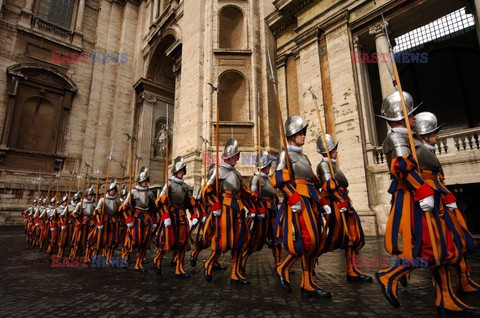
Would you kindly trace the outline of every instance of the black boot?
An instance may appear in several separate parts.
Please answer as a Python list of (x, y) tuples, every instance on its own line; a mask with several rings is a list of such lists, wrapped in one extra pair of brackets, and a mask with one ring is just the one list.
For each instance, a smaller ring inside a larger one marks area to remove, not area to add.
[(386, 286), (380, 281), (379, 273), (376, 273), (375, 276), (377, 281), (380, 285), (382, 292), (387, 300), (393, 307), (398, 308), (400, 307), (400, 305), (396, 296), (394, 296), (393, 292)]

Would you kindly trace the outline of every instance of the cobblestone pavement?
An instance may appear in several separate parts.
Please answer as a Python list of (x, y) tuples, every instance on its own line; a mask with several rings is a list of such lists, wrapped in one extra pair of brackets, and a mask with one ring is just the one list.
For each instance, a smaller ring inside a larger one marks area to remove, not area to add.
[[(186, 270), (193, 276), (187, 280), (175, 278), (168, 254), (164, 259), (162, 276), (157, 275), (151, 267), (153, 250), (149, 251), (147, 273), (134, 273), (131, 264), (129, 269), (115, 268), (51, 268), (51, 256), (27, 246), (21, 227), (1, 227), (0, 235), (0, 315), (4, 317), (93, 315), (103, 317), (114, 317), (122, 315), (153, 315), (167, 317), (342, 317), (350, 316), (365, 317), (435, 317), (434, 290), (429, 269), (420, 269), (413, 273), (409, 287), (399, 289), (400, 309), (395, 309), (387, 303), (376, 283), (347, 283), (345, 276), (345, 260), (341, 250), (320, 257), (316, 278), (324, 289), (333, 293), (332, 300), (316, 300), (302, 298), (298, 287), (300, 278), (300, 262), (294, 266), (295, 273), (292, 277), (292, 293), (286, 293), (272, 274), (273, 267), (271, 252), (266, 248), (250, 258), (247, 270), (250, 286), (241, 286), (230, 283), (228, 267), (226, 271), (215, 272), (211, 284), (205, 281), (201, 270), (203, 262), (192, 268), (187, 263)], [(369, 237), (361, 255), (367, 257), (386, 257), (383, 246), (383, 238)], [(477, 252), (470, 260), (475, 280), (480, 281), (480, 258)], [(471, 305), (480, 306), (480, 295), (471, 294), (461, 298)], [(367, 266), (362, 269), (372, 275), (380, 266)], [(223, 255), (221, 261), (230, 267), (228, 255)], [(202, 262), (209, 254), (205, 250), (199, 258)]]

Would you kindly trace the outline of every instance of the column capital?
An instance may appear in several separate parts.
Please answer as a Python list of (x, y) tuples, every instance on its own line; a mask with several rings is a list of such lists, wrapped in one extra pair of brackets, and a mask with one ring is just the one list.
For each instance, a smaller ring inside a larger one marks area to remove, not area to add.
[(362, 47), (362, 45), (358, 36), (354, 36), (353, 38), (353, 42), (354, 48), (359, 49), (363, 48)]
[(381, 22), (374, 24), (369, 30), (369, 34), (372, 35), (378, 36), (381, 35), (385, 35), (385, 30), (388, 26), (389, 25), (387, 21), (381, 21)]

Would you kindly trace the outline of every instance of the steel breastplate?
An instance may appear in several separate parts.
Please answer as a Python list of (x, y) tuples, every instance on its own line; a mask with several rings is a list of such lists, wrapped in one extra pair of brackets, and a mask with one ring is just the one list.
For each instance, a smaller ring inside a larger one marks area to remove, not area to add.
[(139, 190), (135, 188), (135, 189), (132, 190), (132, 201), (135, 202), (135, 208), (137, 209), (144, 210), (148, 210), (150, 206), (150, 203), (149, 190)]
[(94, 208), (95, 209), (93, 201), (83, 201), (82, 211), (82, 215), (85, 216), (92, 216), (94, 212)]
[(291, 161), (294, 177), (296, 178), (305, 179), (313, 183), (314, 177), (314, 173), (312, 169), (311, 164), (307, 156), (302, 153), (298, 153), (293, 151), (288, 152), (290, 163)]
[(225, 191), (230, 191), (236, 194), (240, 192), (241, 184), (241, 178), (238, 172), (234, 169), (230, 170), (221, 166), (219, 168), (219, 177), (220, 181), (221, 189)]
[(418, 163), (421, 170), (430, 170), (434, 172), (435, 173), (439, 173), (442, 169), (441, 163), (440, 162), (435, 154), (431, 152), (428, 148), (422, 144), (417, 147), (416, 147)]
[(105, 200), (105, 204), (104, 211), (107, 215), (112, 216), (116, 215), (118, 210), (120, 206), (120, 201), (117, 196), (113, 198), (108, 198)]
[(169, 184), (169, 197), (172, 203), (177, 204), (175, 205), (183, 207), (185, 200), (186, 196), (188, 196), (189, 190), (188, 185), (185, 183), (179, 183), (172, 181)]

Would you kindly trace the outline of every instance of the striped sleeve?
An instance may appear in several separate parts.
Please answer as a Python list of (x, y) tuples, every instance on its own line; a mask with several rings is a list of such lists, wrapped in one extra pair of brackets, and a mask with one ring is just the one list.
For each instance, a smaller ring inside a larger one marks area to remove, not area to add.
[(292, 184), (290, 175), (287, 169), (283, 169), (281, 170), (277, 170), (273, 175), (271, 182), (272, 186), (279, 189), (283, 192), (285, 199), (286, 197), (288, 205), (292, 205), (300, 200), (299, 195), (296, 191), (296, 188)]
[(390, 171), (393, 176), (399, 180), (402, 180), (408, 184), (410, 188), (414, 191), (414, 201), (418, 201), (423, 199), (429, 196), (435, 194), (431, 188), (425, 181), (417, 171), (417, 163), (411, 154), (400, 157), (394, 158), (391, 163)]

